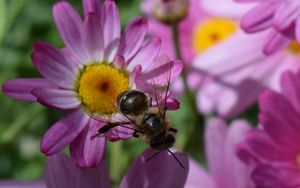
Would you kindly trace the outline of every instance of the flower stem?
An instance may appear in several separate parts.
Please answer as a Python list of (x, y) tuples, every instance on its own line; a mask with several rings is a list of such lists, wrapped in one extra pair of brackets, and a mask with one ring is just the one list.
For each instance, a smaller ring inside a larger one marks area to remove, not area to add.
[[(187, 114), (191, 114), (186, 118), (186, 123), (187, 123), (185, 127), (188, 129), (187, 134), (188, 134), (185, 138), (183, 145), (183, 149), (186, 151), (194, 157), (200, 160), (203, 160), (203, 153), (204, 155), (203, 148), (203, 140), (204, 128), (203, 124), (204, 122), (204, 118), (197, 110), (194, 93), (189, 89), (188, 84), (187, 78), (189, 70), (189, 64), (185, 62), (184, 63), (184, 68), (181, 77), (183, 82), (184, 88), (184, 96), (186, 99), (186, 103), (185, 103), (189, 108), (188, 107), (189, 111)], [(175, 50), (176, 56), (177, 58), (182, 60), (183, 61), (180, 47), (179, 36), (180, 32), (179, 34), (178, 24), (172, 26), (173, 39)]]

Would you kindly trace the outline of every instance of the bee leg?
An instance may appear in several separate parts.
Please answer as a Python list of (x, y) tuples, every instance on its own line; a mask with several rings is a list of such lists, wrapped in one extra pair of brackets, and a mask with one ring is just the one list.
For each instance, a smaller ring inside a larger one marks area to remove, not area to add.
[(150, 102), (149, 106), (150, 104), (150, 107), (153, 107), (153, 103), (152, 98), (151, 96), (149, 100)]
[(172, 127), (171, 126), (168, 130), (172, 132), (177, 133), (177, 129), (176, 129)]
[(139, 137), (139, 133), (136, 131), (133, 132), (133, 137), (138, 138)]

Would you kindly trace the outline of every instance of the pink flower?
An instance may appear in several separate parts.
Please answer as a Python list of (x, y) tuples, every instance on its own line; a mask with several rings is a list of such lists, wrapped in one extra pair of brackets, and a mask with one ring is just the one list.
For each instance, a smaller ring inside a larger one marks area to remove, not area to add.
[[(241, 26), (246, 32), (251, 33), (260, 32), (267, 29), (272, 28), (272, 29), (267, 36), (263, 47), (263, 51), (265, 54), (269, 54), (273, 53), (278, 50), (287, 47), (290, 43), (290, 42), (296, 38), (300, 42), (300, 21), (299, 17), (300, 13), (300, 2), (297, 0), (274, 0), (270, 1), (258, 1), (257, 5), (246, 14), (243, 18), (241, 22)], [(253, 1), (251, 0), (235, 0), (242, 2)]]
[(48, 157), (46, 164), (45, 175), (44, 180), (36, 181), (28, 182), (30, 181), (19, 181), (5, 180), (7, 181), (1, 180), (0, 183), (0, 187), (13, 188), (13, 187), (28, 188), (80, 188), (84, 187), (95, 188), (107, 188), (111, 187), (110, 185), (107, 167), (104, 160), (97, 168), (91, 168), (81, 169), (74, 164), (68, 157), (63, 154), (59, 153), (52, 156)]
[(295, 42), (286, 49), (277, 52), (270, 56), (264, 55), (260, 50), (263, 45), (263, 40), (267, 33), (266, 32), (250, 35), (240, 31), (239, 31), (230, 38), (200, 55), (193, 61), (193, 67), (198, 70), (201, 74), (205, 73), (211, 76), (199, 87), (197, 97), (197, 103), (199, 111), (206, 114), (215, 111), (220, 115), (227, 118), (236, 116), (248, 108), (254, 103), (261, 92), (266, 88), (277, 90), (279, 90), (279, 82), (281, 74), (287, 70), (296, 71), (300, 69), (299, 58), (300, 46)]
[(238, 143), (244, 138), (246, 132), (250, 130), (250, 125), (246, 121), (240, 120), (236, 120), (228, 127), (222, 119), (214, 118), (209, 121), (206, 127), (205, 136), (205, 151), (206, 157), (208, 164), (209, 173), (205, 172), (202, 167), (198, 165), (194, 160), (190, 160), (189, 170), (189, 174), (185, 186), (187, 188), (196, 188), (200, 187), (211, 188), (254, 188), (253, 182), (250, 179), (251, 168), (241, 162), (238, 158), (235, 153), (235, 148)]
[(173, 157), (166, 151), (161, 152), (155, 157), (148, 161), (145, 161), (155, 153), (153, 150), (149, 149), (144, 152), (138, 157), (137, 157), (133, 163), (129, 168), (122, 180), (119, 187), (122, 188), (142, 188), (165, 187), (179, 188), (183, 187), (187, 179), (188, 173), (190, 172), (189, 167), (189, 162), (190, 160), (187, 155), (179, 152), (174, 152), (179, 161), (184, 165), (185, 169), (182, 168)]
[[(75, 165), (69, 158), (62, 154), (55, 154), (55, 155), (48, 157), (46, 164), (45, 175), (44, 181), (31, 182), (21, 181), (8, 181), (0, 180), (0, 187), (5, 187), (10, 188), (14, 187), (29, 188), (85, 188), (83, 187), (92, 188), (107, 188), (111, 187), (109, 179), (107, 167), (104, 160), (97, 168), (89, 168), (81, 169)], [(175, 154), (180, 161), (185, 165), (186, 169), (182, 169), (182, 168), (171, 155), (166, 152), (162, 152), (154, 158), (148, 162), (144, 161), (152, 155), (153, 155), (153, 150), (148, 149), (136, 159), (124, 177), (119, 186), (121, 188), (134, 188), (171, 187), (181, 187), (185, 184), (189, 169), (189, 159), (184, 153), (175, 152)]]
[[(180, 23), (179, 30), (180, 35), (179, 39), (182, 51), (183, 59), (186, 63), (189, 63), (197, 53), (193, 46), (193, 34), (195, 31), (196, 27), (200, 25), (206, 17), (203, 11), (199, 7), (196, 0), (189, 0), (189, 8), (187, 17)], [(152, 16), (153, 8), (153, 0), (146, 0), (142, 5), (142, 9), (147, 15), (149, 19), (149, 34), (156, 36), (160, 36), (162, 39), (162, 51), (170, 54), (172, 58), (175, 58), (175, 51), (172, 38), (172, 31), (171, 27), (163, 24), (158, 21)]]
[(181, 61), (170, 61), (166, 55), (158, 55), (161, 44), (160, 39), (154, 38), (145, 41), (148, 25), (144, 18), (137, 18), (130, 22), (121, 35), (119, 13), (113, 0), (108, 0), (102, 5), (96, 0), (83, 0), (83, 19), (67, 1), (60, 1), (53, 6), (53, 17), (61, 37), (66, 47), (62, 49), (58, 49), (46, 43), (39, 42), (35, 44), (32, 59), (34, 65), (44, 78), (24, 78), (7, 81), (3, 86), (3, 92), (12, 98), (37, 102), (49, 107), (71, 111), (53, 125), (45, 134), (41, 142), (41, 151), (47, 155), (52, 155), (60, 151), (70, 144), (70, 153), (73, 160), (81, 167), (94, 167), (100, 163), (105, 151), (106, 139), (114, 140), (131, 138), (131, 132), (127, 129), (115, 129), (111, 131), (104, 137), (91, 138), (104, 123), (91, 118), (90, 115), (94, 115), (100, 118), (105, 117), (113, 119), (118, 118), (115, 102), (118, 95), (128, 89), (135, 88), (150, 91), (152, 81), (160, 82), (160, 86), (164, 85), (162, 78), (171, 67), (171, 80), (179, 75), (182, 69)]
[(240, 158), (248, 164), (255, 167), (252, 176), (252, 178), (259, 188), (296, 188), (300, 186), (300, 171), (299, 167), (300, 161), (300, 123), (300, 99), (299, 95), (300, 91), (300, 72), (297, 73), (285, 72), (282, 77), (281, 84), (281, 92), (267, 91), (262, 94), (259, 99), (260, 112), (259, 117), (261, 126), (254, 130), (249, 131), (246, 136), (245, 141), (240, 144), (238, 152)]

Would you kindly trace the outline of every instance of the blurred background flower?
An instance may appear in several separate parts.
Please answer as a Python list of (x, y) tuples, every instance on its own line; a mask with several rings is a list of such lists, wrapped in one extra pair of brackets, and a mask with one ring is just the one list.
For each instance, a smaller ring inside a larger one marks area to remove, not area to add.
[(281, 86), (282, 92), (266, 91), (260, 96), (259, 101), (260, 110), (259, 119), (261, 126), (248, 132), (243, 142), (239, 144), (238, 150), (238, 154), (245, 163), (254, 168), (254, 170), (251, 176), (258, 187), (266, 188), (271, 187), (277, 188), (281, 187), (290, 188), (295, 188), (300, 186), (300, 172), (299, 168), (300, 160), (300, 151), (299, 147), (300, 141), (300, 135), (299, 133), (300, 127), (299, 123), (300, 119), (300, 103), (299, 99), (300, 85), (300, 72), (294, 73), (290, 72), (286, 72), (282, 75)]

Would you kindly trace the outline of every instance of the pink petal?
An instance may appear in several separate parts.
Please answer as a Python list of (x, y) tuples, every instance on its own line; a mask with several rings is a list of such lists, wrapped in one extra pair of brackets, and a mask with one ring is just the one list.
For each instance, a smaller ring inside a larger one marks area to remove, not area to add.
[(244, 141), (238, 144), (237, 143), (236, 150), (236, 156), (247, 165), (252, 166), (254, 166), (262, 163), (263, 159), (260, 156), (256, 155), (256, 153), (252, 151), (252, 149), (247, 142), (247, 141), (244, 140)]
[(68, 62), (63, 56), (63, 54), (53, 47), (49, 45), (40, 43), (35, 44), (35, 49), (32, 55), (32, 59), (33, 63), (38, 70), (45, 78), (63, 88), (71, 89), (74, 87), (73, 85), (76, 80), (77, 76), (78, 69), (76, 64), (71, 65), (71, 62)]
[(159, 38), (152, 38), (152, 39), (144, 43), (140, 50), (138, 52), (129, 63), (128, 69), (131, 70), (137, 65), (141, 65), (143, 70), (147, 70), (151, 65), (154, 61), (154, 60), (157, 56), (161, 46), (161, 39)]
[(276, 145), (276, 142), (273, 141), (267, 133), (261, 130), (252, 130), (247, 133), (246, 138), (247, 144), (254, 155), (258, 156), (259, 159), (260, 157), (262, 162), (267, 161), (284, 161), (293, 160), (294, 155), (292, 153), (285, 152), (284, 148), (279, 147), (281, 146)]
[(298, 169), (280, 168), (275, 168), (271, 166), (266, 165), (262, 165), (255, 169), (255, 170), (252, 175), (252, 178), (256, 184), (259, 188), (290, 188), (299, 187), (300, 185), (300, 180), (299, 176), (300, 176)]
[(214, 178), (216, 182), (221, 182), (225, 181), (223, 178), (226, 169), (222, 168), (225, 161), (224, 157), (223, 157), (226, 138), (227, 132), (227, 127), (224, 121), (220, 119), (216, 118), (214, 118), (208, 121), (205, 132), (205, 148), (206, 158), (208, 162), (209, 169), (211, 174)]
[(102, 161), (105, 154), (106, 146), (106, 141), (105, 137), (101, 136), (92, 138), (97, 132), (99, 128), (104, 123), (94, 120), (95, 119), (90, 119), (88, 126), (77, 136), (75, 140), (73, 140), (70, 146), (70, 153), (73, 160), (78, 166), (82, 168), (87, 167), (94, 167), (98, 166), (101, 161)]
[(204, 84), (201, 88), (200, 87), (197, 93), (196, 100), (197, 104), (197, 108), (199, 111), (200, 112), (204, 114), (208, 114), (214, 111), (216, 103), (217, 103), (218, 99), (218, 93), (222, 93), (223, 89), (222, 87), (219, 87), (219, 84), (213, 82), (213, 83), (208, 84)]
[(182, 62), (178, 60), (170, 61), (168, 57), (164, 54), (156, 58), (155, 62), (146, 70), (143, 70), (142, 76), (141, 79), (150, 83), (150, 84), (154, 82), (156, 84), (161, 85), (165, 85), (169, 82), (168, 81), (172, 82), (173, 80), (179, 76), (182, 71), (184, 66)]
[(91, 60), (95, 61), (100, 62), (103, 60), (104, 52), (104, 45), (103, 30), (101, 26), (101, 21), (98, 15), (94, 13), (89, 13), (85, 19), (84, 22), (84, 31), (83, 38), (90, 58), (92, 58)]
[(82, 1), (83, 5), (83, 9), (84, 17), (86, 17), (89, 13), (93, 12), (95, 13), (99, 13), (101, 9), (101, 6), (99, 0), (84, 0)]
[(242, 3), (256, 2), (260, 3), (258, 2), (267, 1), (269, 0), (234, 0), (234, 1)]
[(60, 151), (65, 148), (65, 146), (72, 142), (80, 133), (87, 125), (89, 120), (88, 116), (83, 113), (81, 109), (77, 109), (66, 115), (58, 121), (49, 129), (47, 131), (43, 137), (41, 141), (41, 151), (45, 154), (49, 156), (54, 154)]
[(80, 64), (76, 58), (74, 58), (66, 48), (62, 49), (58, 49), (55, 47), (47, 43), (43, 42), (37, 42), (35, 43), (34, 44), (34, 48), (33, 53), (37, 53), (42, 54), (52, 61), (51, 62), (60, 64), (61, 65), (67, 68), (67, 69), (75, 74), (79, 73), (78, 72), (79, 66)]
[(46, 188), (46, 186), (44, 182), (42, 181), (31, 181), (15, 180), (0, 180), (0, 187), (5, 188)]
[(194, 160), (190, 159), (189, 160), (189, 171), (187, 179), (185, 184), (184, 187), (189, 188), (195, 188), (199, 187), (208, 188), (217, 188), (217, 185), (216, 187), (215, 182), (211, 176), (198, 164)]
[(66, 90), (49, 88), (37, 88), (32, 90), (32, 94), (37, 98), (37, 102), (38, 102), (46, 106), (55, 108), (64, 109), (73, 109), (78, 108), (81, 102), (78, 100), (77, 95), (74, 91), (70, 90)]
[(180, 102), (176, 99), (171, 96), (168, 96), (167, 101), (167, 109), (170, 110), (176, 110), (180, 108)]
[[(131, 129), (125, 128), (128, 127), (134, 128), (132, 124), (127, 124), (129, 125), (124, 125), (125, 127), (123, 127), (119, 126), (112, 129), (107, 133), (106, 132), (105, 136), (109, 141), (113, 141), (124, 140), (131, 138), (133, 133), (133, 130)], [(124, 115), (120, 114), (117, 114), (112, 117), (111, 121), (117, 122), (121, 122), (128, 121), (128, 120)]]
[(243, 18), (241, 22), (241, 26), (245, 32), (251, 33), (261, 31), (266, 29), (271, 26), (272, 22), (272, 19), (275, 12), (281, 2), (279, 1), (273, 2), (275, 1), (267, 1), (263, 2), (258, 5), (246, 14)]
[(223, 93), (219, 98), (216, 107), (217, 112), (222, 116), (228, 118), (233, 117), (239, 114), (245, 110), (249, 107), (256, 101), (257, 97), (265, 88), (264, 84), (263, 86), (259, 81), (256, 81), (251, 79), (247, 79), (236, 85), (236, 86), (224, 88)]
[[(245, 33), (242, 31), (237, 31), (234, 35), (223, 42), (215, 46), (203, 53), (197, 56), (193, 62), (193, 67), (199, 71), (203, 71), (207, 73), (219, 76), (226, 75), (224, 74), (232, 75), (232, 72), (240, 72), (240, 70), (244, 69), (250, 65), (254, 65), (253, 61), (257, 62), (255, 63), (261, 62), (257, 60), (265, 57), (261, 51), (263, 46), (263, 42), (265, 39), (268, 33), (262, 32), (258, 34), (254, 34), (250, 35)], [(243, 48), (237, 48), (237, 46), (243, 46)], [(236, 49), (229, 51), (225, 49)], [(254, 44), (253, 41), (257, 41)], [(243, 44), (248, 44), (246, 46)]]
[(250, 174), (252, 171), (252, 167), (245, 164), (236, 156), (236, 148), (237, 144), (244, 140), (246, 132), (250, 130), (250, 126), (248, 122), (244, 120), (235, 120), (230, 126), (228, 131), (227, 134), (227, 138), (225, 142), (223, 157), (224, 157), (226, 161), (223, 165), (223, 167), (226, 171), (223, 178), (227, 180), (222, 184), (221, 185), (225, 187), (239, 187), (243, 188), (250, 187), (254, 187), (254, 186), (250, 178)]
[(184, 165), (185, 169), (182, 168), (172, 156), (165, 151), (161, 151), (158, 155), (149, 161), (146, 162), (145, 160), (153, 155), (155, 151), (148, 149), (135, 160), (123, 178), (121, 183), (119, 187), (122, 188), (137, 188), (144, 187), (142, 188), (165, 187), (184, 187), (188, 175), (189, 169), (189, 159), (185, 154), (177, 152), (174, 153), (181, 163)]
[(69, 158), (63, 154), (60, 153), (47, 158), (46, 165), (45, 179), (48, 188), (80, 188), (84, 187), (93, 188), (109, 188), (110, 186), (108, 171), (107, 167), (104, 160), (97, 168), (80, 169), (79, 167), (75, 166), (73, 162)]
[(276, 12), (273, 19), (274, 19), (273, 23), (274, 23), (275, 28), (279, 30), (279, 31), (283, 31), (290, 27), (300, 15), (300, 5), (299, 1), (287, 1), (281, 5)]
[(290, 72), (286, 72), (282, 74), (281, 81), (282, 92), (285, 96), (292, 104), (299, 114), (300, 112), (300, 83), (299, 76), (296, 75)]
[(119, 14), (118, 10), (114, 1), (110, 0), (106, 0), (104, 4), (101, 16), (103, 32), (104, 44), (106, 50), (105, 51), (105, 59), (109, 61), (110, 62), (112, 61), (117, 51), (119, 45), (120, 35), (121, 30)]
[(121, 55), (119, 54), (117, 54), (114, 59), (113, 64), (115, 66), (119, 68), (124, 69), (126, 66), (125, 58)]
[(265, 41), (265, 43), (263, 47), (263, 50), (264, 54), (269, 55), (270, 55), (276, 52), (285, 48), (289, 45), (292, 40), (286, 36), (282, 34), (275, 30), (272, 30), (269, 35)]
[(296, 21), (296, 24), (295, 33), (297, 41), (300, 42), (300, 20), (299, 17)]
[(244, 16), (246, 12), (247, 12), (252, 8), (254, 4), (252, 3), (243, 4), (235, 2), (232, 0), (219, 0), (218, 2), (218, 6), (216, 6), (215, 1), (209, 0), (201, 0), (203, 1), (198, 1), (202, 8), (210, 14), (219, 17), (232, 18), (239, 19), (243, 16)]
[(127, 61), (134, 56), (141, 47), (142, 44), (148, 28), (148, 24), (146, 19), (141, 17), (137, 18), (129, 23), (121, 37), (121, 39), (120, 46), (118, 50), (118, 53), (123, 55), (126, 61)]
[(68, 2), (64, 1), (59, 1), (61, 2), (56, 3), (53, 8), (53, 16), (58, 30), (63, 41), (66, 46), (73, 54), (75, 56), (83, 63), (87, 58), (86, 49), (84, 48), (83, 41), (83, 22), (80, 16), (76, 11)]
[(298, 122), (300, 122), (299, 112), (298, 114), (289, 101), (283, 96), (274, 92), (266, 91), (259, 98), (259, 104), (261, 112), (259, 117), (260, 121), (264, 127), (264, 128), (274, 140), (276, 142), (284, 147), (289, 147), (291, 151), (298, 151), (298, 144), (300, 143), (300, 139), (299, 135), (300, 129)]
[(7, 95), (10, 97), (14, 98), (14, 99), (31, 101), (35, 101), (38, 99), (30, 92), (35, 88), (56, 88), (57, 86), (51, 82), (48, 81), (48, 80), (40, 78), (18, 78), (20, 79), (10, 80), (6, 82), (2, 85), (2, 91)]

